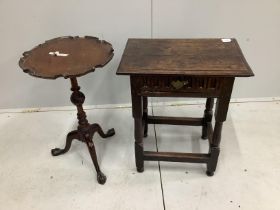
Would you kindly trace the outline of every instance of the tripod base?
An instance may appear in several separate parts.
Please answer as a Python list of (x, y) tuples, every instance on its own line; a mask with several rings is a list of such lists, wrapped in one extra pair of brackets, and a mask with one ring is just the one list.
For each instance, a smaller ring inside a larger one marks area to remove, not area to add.
[(64, 148), (63, 149), (57, 148), (51, 150), (51, 154), (54, 156), (58, 156), (63, 154), (69, 151), (70, 148), (73, 140), (75, 139), (82, 142), (86, 143), (93, 162), (94, 163), (97, 174), (97, 180), (99, 184), (105, 184), (107, 178), (106, 177), (101, 171), (98, 164), (95, 148), (94, 144), (92, 140), (94, 135), (96, 132), (103, 138), (107, 138), (112, 136), (115, 134), (115, 130), (113, 128), (108, 130), (105, 134), (101, 127), (97, 124), (92, 124), (88, 126), (88, 129), (84, 129), (80, 131), (78, 130), (71, 131), (67, 136), (66, 139), (66, 143)]
[(71, 102), (77, 107), (78, 129), (70, 132), (66, 138), (66, 144), (64, 149), (56, 148), (51, 150), (51, 155), (56, 156), (61, 155), (69, 151), (73, 140), (75, 139), (80, 141), (86, 143), (89, 152), (97, 173), (97, 179), (98, 183), (103, 184), (106, 182), (106, 177), (101, 171), (98, 164), (96, 152), (95, 147), (93, 141), (93, 137), (96, 132), (103, 138), (107, 138), (113, 136), (115, 133), (115, 129), (111, 128), (105, 134), (99, 124), (89, 124), (87, 118), (86, 114), (82, 106), (85, 100), (85, 96), (80, 90), (76, 77), (70, 77), (72, 94), (70, 98)]

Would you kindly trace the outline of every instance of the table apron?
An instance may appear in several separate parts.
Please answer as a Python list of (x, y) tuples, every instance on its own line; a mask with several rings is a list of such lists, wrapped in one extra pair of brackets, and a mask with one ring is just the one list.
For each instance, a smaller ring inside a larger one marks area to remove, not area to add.
[(152, 92), (146, 91), (142, 91), (137, 94), (141, 96), (152, 97), (186, 97), (199, 98), (203, 98), (210, 97), (215, 98), (219, 97), (220, 94), (219, 93), (207, 92), (164, 92), (156, 91)]
[(197, 76), (168, 76), (138, 75), (132, 75), (131, 78), (131, 85), (132, 91), (138, 95), (142, 96), (157, 97), (197, 97), (201, 98), (208, 97), (219, 97), (222, 91), (223, 87), (223, 83), (230, 78), (222, 77), (211, 77), (203, 76), (205, 77)]

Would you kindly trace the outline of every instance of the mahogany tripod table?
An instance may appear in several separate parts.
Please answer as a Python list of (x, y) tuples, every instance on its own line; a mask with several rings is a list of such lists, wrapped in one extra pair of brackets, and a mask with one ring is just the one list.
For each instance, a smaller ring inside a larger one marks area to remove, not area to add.
[(77, 77), (84, 75), (95, 70), (95, 68), (104, 66), (113, 58), (113, 49), (110, 43), (98, 39), (98, 38), (86, 36), (82, 38), (78, 37), (61, 37), (50, 40), (36, 47), (30, 51), (23, 53), (23, 57), (20, 59), (19, 64), (23, 71), (33, 76), (48, 79), (55, 79), (59, 77), (70, 78), (71, 82), (71, 89), (73, 92), (71, 96), (71, 101), (77, 108), (78, 128), (67, 135), (65, 149), (54, 148), (51, 152), (54, 157), (66, 153), (70, 149), (72, 141), (75, 139), (80, 141), (86, 143), (94, 165), (97, 172), (97, 179), (100, 184), (104, 184), (106, 181), (106, 177), (100, 170), (93, 140), (93, 136), (96, 132), (103, 138), (112, 137), (115, 133), (114, 129), (109, 129), (105, 134), (98, 124), (89, 124), (85, 111), (83, 109), (83, 104), (85, 100), (84, 94), (80, 91), (80, 87), (78, 86)]
[[(137, 172), (144, 172), (144, 161), (161, 161), (182, 162), (203, 163), (207, 164), (207, 175), (212, 176), (216, 169), (220, 148), (221, 134), (223, 123), (226, 119), (230, 99), (235, 77), (246, 77), (253, 76), (253, 73), (246, 61), (236, 40), (234, 39), (129, 39), (123, 54), (117, 73), (119, 75), (130, 75), (132, 106), (132, 114), (134, 119), (135, 131), (135, 153)], [(209, 150), (208, 154), (194, 153), (160, 152), (144, 151), (143, 144), (143, 137), (147, 137), (148, 124), (160, 124), (181, 125), (202, 126), (202, 139), (209, 139)], [(207, 98), (205, 111), (203, 118), (177, 117), (149, 116), (147, 107), (148, 101), (148, 97), (192, 97)], [(215, 125), (213, 130), (212, 126), (212, 119), (214, 102), (214, 98), (217, 98), (215, 114)]]

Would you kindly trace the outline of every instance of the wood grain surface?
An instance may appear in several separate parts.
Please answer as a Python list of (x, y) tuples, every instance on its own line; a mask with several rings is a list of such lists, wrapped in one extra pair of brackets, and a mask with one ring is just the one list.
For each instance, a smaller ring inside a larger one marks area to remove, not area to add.
[(219, 76), (253, 76), (253, 73), (246, 61), (238, 44), (235, 39), (230, 39), (230, 42), (223, 42), (222, 39), (129, 39), (125, 48), (121, 62), (118, 69), (117, 74), (123, 74), (127, 75), (136, 74), (188, 75)]

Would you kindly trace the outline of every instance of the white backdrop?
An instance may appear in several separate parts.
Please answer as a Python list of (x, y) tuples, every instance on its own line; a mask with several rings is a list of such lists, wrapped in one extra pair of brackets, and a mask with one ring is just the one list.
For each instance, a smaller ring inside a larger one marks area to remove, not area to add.
[(87, 35), (96, 36), (111, 42), (115, 50), (115, 55), (113, 59), (107, 66), (79, 79), (82, 90), (86, 95), (86, 105), (130, 103), (130, 93), (128, 77), (115, 75), (127, 38), (131, 37), (146, 38), (190, 38), (233, 37), (237, 38), (245, 56), (256, 76), (252, 78), (245, 78), (237, 79), (232, 97), (271, 97), (280, 95), (280, 0), (259, 1), (247, 0), (214, 0), (210, 1), (198, 0), (120, 0), (116, 1), (102, 0), (27, 0), (23, 1), (13, 0), (0, 0), (0, 89), (1, 93), (0, 108), (36, 107), (59, 106), (70, 105), (70, 82), (62, 78), (55, 80), (45, 80), (31, 77), (23, 73), (17, 64), (22, 52), (30, 49), (45, 40), (60, 36), (71, 35)]

